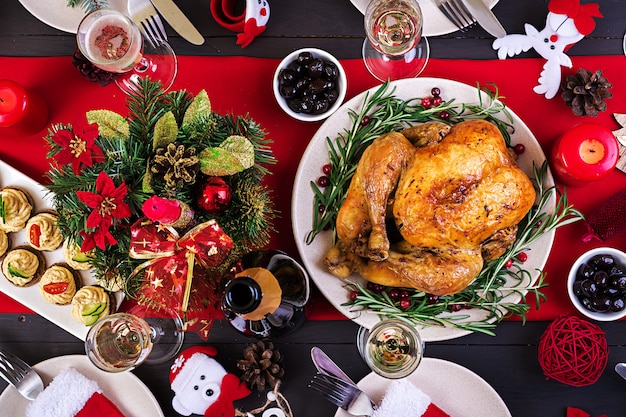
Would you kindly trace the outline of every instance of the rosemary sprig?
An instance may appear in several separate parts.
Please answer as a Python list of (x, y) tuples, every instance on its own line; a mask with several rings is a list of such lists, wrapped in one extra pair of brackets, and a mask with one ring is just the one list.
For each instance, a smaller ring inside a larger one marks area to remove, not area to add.
[[(396, 89), (387, 82), (371, 94), (366, 93), (362, 107), (359, 111), (349, 110), (349, 116), (352, 123), (351, 127), (338, 134), (336, 138), (326, 137), (332, 169), (329, 175), (329, 185), (321, 189), (315, 182), (311, 182), (316, 207), (321, 207), (320, 211), (314, 210), (312, 229), (307, 236), (306, 241), (309, 245), (321, 231), (329, 229), (333, 231), (333, 242), (335, 238), (335, 223), (337, 214), (344, 200), (358, 162), (365, 148), (377, 137), (388, 132), (400, 130), (417, 123), (436, 121), (452, 124), (471, 119), (482, 119), (491, 121), (499, 128), (509, 145), (510, 133), (513, 129), (511, 116), (503, 103), (497, 87), (493, 86), (494, 90), (478, 87), (479, 104), (455, 103), (454, 99), (446, 101), (435, 107), (425, 108), (421, 103), (421, 98), (414, 98), (407, 100), (400, 99), (394, 93)], [(440, 117), (442, 112), (447, 112), (449, 117), (445, 120)], [(499, 113), (506, 117), (507, 121), (496, 118)]]
[[(534, 176), (533, 183), (539, 197), (537, 203), (520, 223), (516, 241), (503, 256), (485, 264), (482, 270), (473, 282), (463, 291), (457, 294), (434, 298), (423, 292), (410, 290), (410, 307), (404, 309), (384, 291), (380, 292), (368, 289), (356, 282), (347, 282), (347, 290), (355, 292), (355, 298), (343, 305), (354, 307), (354, 311), (370, 311), (387, 318), (400, 318), (416, 325), (427, 326), (446, 326), (493, 335), (496, 324), (509, 315), (520, 316), (525, 323), (526, 315), (530, 308), (526, 301), (527, 293), (534, 294), (537, 308), (540, 302), (545, 300), (545, 296), (540, 290), (546, 286), (544, 271), (535, 271), (539, 274), (535, 283), (530, 271), (526, 270), (519, 258), (520, 253), (528, 250), (530, 245), (542, 236), (560, 227), (584, 219), (583, 215), (569, 204), (566, 193), (559, 194), (554, 213), (548, 213), (548, 205), (558, 191), (554, 186), (546, 187), (547, 161), (540, 168), (534, 167)], [(471, 317), (462, 311), (468, 308), (477, 309), (487, 313), (481, 320), (467, 321)], [(506, 301), (514, 295), (518, 295), (520, 302)], [(510, 260), (513, 264), (508, 266)]]

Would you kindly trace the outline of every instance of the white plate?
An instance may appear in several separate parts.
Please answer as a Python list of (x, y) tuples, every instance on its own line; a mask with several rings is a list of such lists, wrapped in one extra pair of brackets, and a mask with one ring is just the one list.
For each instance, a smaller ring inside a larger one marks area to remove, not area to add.
[[(97, 382), (104, 395), (114, 403), (126, 417), (143, 417), (148, 416), (165, 417), (157, 401), (151, 392), (136, 375), (130, 372), (110, 373), (100, 370), (93, 365), (85, 355), (69, 355), (49, 359), (33, 366), (42, 378), (46, 387), (61, 370), (72, 367), (88, 378)], [(0, 396), (0, 416), (25, 416), (25, 410), (29, 401), (19, 394), (15, 388), (8, 386)]]
[[(493, 417), (511, 417), (509, 410), (497, 392), (483, 379), (471, 371), (457, 364), (440, 359), (430, 358), (423, 358), (422, 362), (414, 373), (407, 377), (410, 382), (430, 397), (432, 402), (452, 417), (470, 416)], [(379, 404), (392, 380), (383, 378), (374, 373), (370, 373), (356, 384), (375, 402)], [(351, 417), (348, 413), (343, 410), (339, 409), (334, 417)]]
[[(420, 0), (419, 3), (422, 11), (424, 23), (423, 32), (423, 36), (439, 36), (457, 31), (458, 29), (439, 9), (436, 5), (434, 0)], [(355, 7), (363, 14), (364, 14), (370, 0), (350, 0)], [(491, 9), (498, 3), (498, 0), (484, 0), (486, 5)]]
[[(80, 339), (84, 340), (88, 330), (86, 326), (72, 319), (69, 305), (63, 306), (55, 305), (44, 300), (37, 284), (27, 287), (18, 287), (9, 282), (0, 270), (0, 290), (27, 307)], [(15, 186), (24, 190), (31, 196), (34, 203), (33, 214), (46, 209), (53, 209), (51, 195), (45, 187), (4, 162), (0, 160), (0, 188)], [(46, 260), (47, 266), (60, 262), (65, 262), (62, 248), (51, 252), (45, 251), (41, 252)], [(11, 247), (28, 245), (24, 229), (15, 233), (10, 233)], [(86, 285), (95, 283), (95, 279), (91, 273), (84, 271), (79, 271), (82, 279), (82, 283)]]
[[(314, 197), (310, 182), (316, 180), (321, 174), (321, 169), (328, 161), (327, 137), (335, 138), (338, 133), (350, 128), (351, 124), (348, 113), (349, 108), (358, 111), (362, 106), (366, 91), (347, 102), (324, 122), (311, 140), (301, 159), (296, 175), (292, 197), (292, 226), (297, 247), (305, 265), (312, 279), (323, 294), (340, 312), (360, 325), (370, 328), (379, 320), (378, 315), (368, 312), (352, 312), (349, 307), (340, 305), (348, 301), (348, 293), (343, 286), (343, 281), (328, 272), (322, 262), (331, 245), (330, 231), (318, 235), (310, 246), (306, 244), (306, 236), (312, 228)], [(459, 82), (435, 78), (417, 78), (397, 81), (391, 84), (396, 87), (395, 95), (402, 99), (429, 96), (432, 87), (440, 87), (443, 100), (455, 98), (457, 103), (478, 103), (478, 94), (476, 88)], [(532, 179), (533, 173), (533, 161), (539, 166), (545, 161), (545, 155), (535, 137), (521, 119), (511, 111), (514, 122), (515, 131), (511, 136), (511, 144), (524, 144), (526, 151), (519, 157), (518, 164)], [(529, 247), (528, 258), (524, 265), (525, 269), (531, 272), (533, 280), (537, 279), (540, 271), (546, 263), (554, 238), (554, 230), (540, 238)], [(425, 342), (447, 340), (469, 334), (468, 331), (446, 327), (430, 326), (419, 330), (420, 334)], [(475, 309), (463, 311), (471, 316), (470, 320), (482, 320), (486, 314)], [(518, 302), (521, 297), (513, 294), (506, 298), (506, 302)], [(554, 184), (551, 174), (547, 174), (548, 187)], [(556, 199), (552, 199), (548, 209), (553, 212)], [(483, 103), (488, 97), (483, 93)], [(364, 280), (353, 275), (353, 279)], [(375, 86), (370, 92), (377, 90)]]
[[(76, 33), (80, 22), (85, 15), (85, 13), (81, 7), (67, 7), (67, 0), (19, 0), (22, 5), (34, 16), (43, 22), (54, 28), (71, 33)], [(124, 12), (126, 11), (127, 0), (108, 0), (109, 8)]]

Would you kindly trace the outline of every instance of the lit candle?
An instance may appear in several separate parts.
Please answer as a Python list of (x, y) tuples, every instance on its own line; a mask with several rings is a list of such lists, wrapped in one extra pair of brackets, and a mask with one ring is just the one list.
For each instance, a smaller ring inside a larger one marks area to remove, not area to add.
[(28, 91), (22, 86), (14, 81), (4, 79), (0, 81), (0, 128), (8, 128), (12, 133), (21, 134), (31, 134), (42, 130), (47, 123), (48, 119), (48, 107), (42, 97), (34, 92)]
[(571, 186), (577, 186), (606, 177), (616, 166), (619, 156), (619, 145), (611, 130), (602, 125), (595, 123), (582, 123), (569, 130), (559, 137), (552, 148), (551, 157), (551, 166), (556, 178), (562, 183)]

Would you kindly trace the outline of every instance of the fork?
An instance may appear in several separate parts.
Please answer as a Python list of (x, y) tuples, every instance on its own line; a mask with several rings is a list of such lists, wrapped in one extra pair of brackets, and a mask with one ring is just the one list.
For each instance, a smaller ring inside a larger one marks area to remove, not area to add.
[(16, 388), (21, 395), (30, 400), (34, 400), (43, 390), (43, 382), (40, 376), (27, 364), (22, 360), (10, 353), (0, 350), (0, 375), (3, 379)]
[(361, 391), (358, 387), (348, 382), (336, 377), (330, 375), (316, 374), (313, 378), (308, 386), (323, 395), (329, 402), (355, 416), (370, 416), (374, 413), (375, 407), (373, 403), (366, 394)]
[(467, 26), (469, 26), (474, 23), (474, 19), (461, 0), (435, 0), (436, 5), (449, 20), (455, 24), (460, 31), (465, 31)]
[(167, 41), (167, 36), (161, 19), (150, 0), (128, 0), (127, 10), (132, 20), (139, 28), (144, 38), (155, 48)]

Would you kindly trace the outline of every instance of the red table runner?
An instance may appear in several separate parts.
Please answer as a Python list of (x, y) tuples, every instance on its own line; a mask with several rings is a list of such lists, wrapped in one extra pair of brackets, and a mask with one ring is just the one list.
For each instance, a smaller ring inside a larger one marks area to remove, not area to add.
[[(214, 111), (220, 113), (248, 114), (265, 128), (274, 142), (273, 150), (278, 160), (268, 181), (278, 208), (283, 215), (276, 223), (277, 231), (270, 246), (298, 255), (291, 231), (290, 205), (292, 184), (300, 158), (310, 139), (321, 124), (296, 121), (286, 116), (277, 105), (272, 94), (271, 79), (279, 60), (241, 57), (183, 57), (179, 59), (179, 72), (173, 89), (185, 89), (195, 94), (203, 88), (208, 92)], [(595, 118), (574, 116), (559, 96), (549, 100), (532, 92), (545, 60), (532, 58), (520, 59), (475, 61), (431, 59), (423, 75), (460, 81), (471, 85), (493, 83), (498, 86), (506, 104), (525, 121), (546, 152), (557, 137), (569, 128), (584, 121), (599, 122), (614, 130), (620, 127), (611, 117), (611, 113), (626, 113), (626, 74), (623, 70), (626, 60), (625, 56), (604, 56), (600, 57), (573, 57), (573, 69), (564, 69), (565, 74), (574, 73), (579, 68), (600, 69), (613, 85), (614, 97), (608, 100), (608, 110)], [(70, 57), (34, 58), (0, 57), (1, 78), (11, 79), (42, 94), (50, 106), (50, 123), (82, 121), (87, 110), (103, 108), (126, 114), (125, 95), (114, 85), (100, 87), (83, 79), (72, 65)], [(531, 309), (528, 320), (550, 320), (562, 313), (576, 313), (568, 299), (565, 283), (570, 266), (580, 254), (591, 248), (606, 245), (626, 250), (626, 235), (604, 242), (583, 243), (580, 239), (586, 229), (581, 222), (558, 229), (546, 270), (549, 287), (544, 290), (548, 300), (537, 310)], [(45, 131), (26, 137), (11, 136), (0, 129), (0, 158), (38, 181), (45, 181), (43, 175), (47, 168), (46, 155), (47, 150), (42, 137)], [(569, 202), (585, 214), (626, 186), (626, 175), (616, 170), (607, 179), (582, 187), (568, 189)], [(343, 60), (348, 77), (348, 91), (346, 100), (379, 83), (367, 71), (360, 60)], [(344, 318), (317, 292), (310, 302), (310, 319), (339, 319)], [(0, 313), (28, 313), (29, 309), (0, 293)]]

